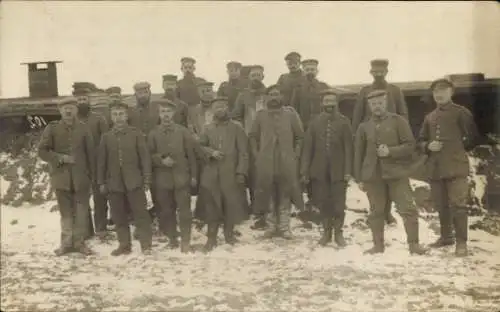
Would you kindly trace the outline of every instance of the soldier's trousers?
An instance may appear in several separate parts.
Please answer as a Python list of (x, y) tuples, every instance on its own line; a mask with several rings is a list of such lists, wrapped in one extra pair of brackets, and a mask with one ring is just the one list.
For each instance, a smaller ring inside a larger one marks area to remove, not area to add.
[(93, 215), (95, 231), (99, 233), (100, 232), (104, 232), (107, 230), (108, 212), (107, 200), (106, 196), (101, 193), (98, 185), (93, 185), (92, 188), (94, 208), (94, 215)]
[(402, 217), (407, 237), (407, 242), (411, 244), (419, 242), (418, 223), (418, 211), (414, 203), (412, 191), (407, 177), (402, 179), (397, 179), (385, 180), (379, 179), (363, 183), (370, 203), (370, 213), (368, 219), (373, 235), (373, 240), (375, 245), (383, 245), (384, 239), (385, 213), (386, 204), (388, 200), (395, 202), (397, 211)]
[(457, 242), (466, 242), (468, 237), (468, 223), (467, 200), (469, 193), (469, 185), (466, 177), (458, 177), (458, 178), (435, 180), (431, 181), (431, 196), (435, 206), (439, 214), (440, 224), (440, 230), (441, 238), (449, 240), (453, 240), (453, 225), (455, 228), (455, 234)]
[(61, 230), (61, 248), (70, 248), (72, 247), (77, 249), (82, 246), (88, 233), (89, 211), (89, 200), (88, 191), (77, 191), (79, 192), (62, 190), (56, 190), (55, 192), (60, 214)]
[(191, 204), (191, 197), (190, 190), (187, 186), (186, 188), (174, 189), (158, 189), (156, 193), (156, 203), (159, 205), (157, 209), (160, 228), (165, 230), (164, 234), (170, 239), (177, 239), (177, 214), (178, 212), (181, 235), (183, 239), (189, 239), (191, 231), (192, 215), (190, 204)]
[(129, 209), (131, 210), (141, 246), (144, 249), (151, 248), (152, 242), (152, 235), (151, 220), (147, 208), (147, 201), (145, 193), (141, 187), (137, 189), (124, 192), (110, 192), (108, 197), (111, 208), (111, 213), (120, 246), (124, 248), (131, 248), (131, 237), (129, 221)]
[(344, 225), (345, 215), (346, 201), (347, 183), (344, 181), (333, 181), (333, 182), (326, 180), (311, 180), (313, 200), (318, 205), (323, 220), (327, 220), (334, 219), (334, 226), (336, 231), (340, 231)]
[(282, 232), (289, 231), (290, 227), (291, 200), (290, 195), (281, 187), (281, 183), (274, 182), (272, 188), (273, 188), (271, 197), (270, 202), (269, 211), (267, 215), (267, 222), (270, 230), (273, 230)]

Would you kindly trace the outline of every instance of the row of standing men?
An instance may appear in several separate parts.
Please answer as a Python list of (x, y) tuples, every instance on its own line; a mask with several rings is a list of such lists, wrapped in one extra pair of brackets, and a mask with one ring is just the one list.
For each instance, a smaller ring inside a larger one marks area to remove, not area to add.
[[(137, 105), (131, 108), (121, 102), (118, 87), (108, 89), (112, 99), (106, 119), (90, 111), (88, 95), (84, 90), (75, 90), (76, 102), (68, 101), (61, 105), (62, 120), (47, 127), (40, 143), (40, 156), (53, 165), (52, 179), (61, 212), (62, 240), (57, 255), (75, 250), (92, 253), (84, 243), (88, 225), (88, 187), (92, 187), (94, 202), (94, 220), (96, 232), (102, 237), (106, 231), (108, 199), (120, 244), (113, 255), (131, 253), (129, 222), (132, 213), (143, 252), (149, 253), (151, 248), (151, 220), (146, 211), (145, 188), (149, 188), (162, 232), (168, 236), (170, 248), (177, 248), (177, 213), (181, 235), (181, 250), (188, 253), (191, 229), (190, 193), (198, 194), (195, 216), (208, 224), (206, 250), (216, 247), (218, 229), (222, 224), (226, 242), (236, 244), (234, 226), (252, 212), (256, 217), (254, 228), (267, 228), (264, 237), (282, 236), (290, 240), (289, 216), (292, 203), (304, 210), (302, 187), (307, 190), (309, 200), (320, 208), (324, 229), (319, 244), (325, 245), (331, 242), (333, 234), (337, 245), (346, 246), (342, 231), (344, 221), (347, 184), (352, 175), (367, 193), (371, 206), (369, 219), (374, 245), (367, 253), (384, 252), (383, 224), (396, 222), (390, 211), (392, 200), (403, 218), (411, 253), (423, 254), (427, 251), (418, 242), (418, 213), (414, 205), (408, 178), (416, 164), (425, 161), (430, 173), (433, 198), (440, 214), (441, 238), (431, 246), (440, 247), (453, 244), (452, 227), (457, 231), (457, 255), (467, 255), (466, 240), (467, 233), (466, 197), (468, 166), (466, 152), (474, 144), (475, 130), (472, 114), (452, 101), (453, 84), (447, 80), (438, 80), (431, 86), (438, 108), (425, 118), (419, 139), (420, 156), (416, 155), (415, 140), (408, 124), (408, 110), (401, 90), (385, 80), (388, 70), (388, 60), (372, 60), (370, 70), (375, 82), (361, 90), (354, 111), (352, 123), (338, 111), (339, 94), (317, 79), (319, 61), (310, 59), (301, 61), (299, 53), (292, 52), (285, 57), (290, 72), (280, 76), (277, 84), (267, 88), (263, 85), (264, 67), (251, 66), (248, 79), (240, 78), (241, 64), (233, 61), (227, 64), (229, 80), (220, 85), (217, 98), (213, 98), (213, 84), (194, 75), (195, 60), (188, 58), (181, 59), (184, 78), (179, 80), (173, 75), (163, 76), (164, 98), (152, 100), (149, 82), (137, 83), (134, 87)], [(83, 172), (89, 183), (81, 183), (78, 172)], [(250, 205), (246, 201), (246, 186), (250, 191)], [(68, 126), (77, 117), (79, 127)], [(73, 142), (79, 132), (84, 141)], [(84, 155), (88, 155), (88, 168), (84, 168)], [(111, 131), (107, 131), (109, 123), (113, 124)]]

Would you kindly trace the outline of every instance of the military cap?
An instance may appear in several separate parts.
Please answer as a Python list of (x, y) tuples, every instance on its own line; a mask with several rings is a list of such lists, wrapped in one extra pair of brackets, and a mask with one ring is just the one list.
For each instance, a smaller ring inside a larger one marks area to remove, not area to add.
[(258, 70), (263, 72), (264, 71), (264, 67), (261, 65), (253, 65), (251, 66), (250, 67), (250, 71), (254, 70)]
[(454, 85), (451, 80), (450, 80), (446, 78), (440, 78), (433, 81), (430, 86), (430, 90), (432, 91), (436, 88), (444, 88), (449, 87), (453, 88), (454, 86)]
[(121, 108), (128, 109), (129, 107), (126, 103), (120, 100), (114, 100), (109, 104), (109, 108), (111, 109), (115, 108)]
[(218, 96), (214, 98), (213, 98), (211, 102), (211, 103), (220, 102), (224, 102), (228, 103), (229, 100), (228, 97), (222, 96)]
[(338, 92), (331, 88), (326, 88), (328, 89), (321, 90), (319, 93), (321, 96), (332, 95), (338, 96)]
[(121, 88), (117, 86), (112, 86), (114, 87), (110, 87), (105, 90), (106, 93), (109, 94), (119, 94), (120, 96), (121, 92)]
[(289, 60), (299, 60), (301, 59), (301, 55), (299, 53), (295, 52), (291, 52), (287, 54), (284, 59), (288, 61)]
[(302, 65), (316, 65), (316, 67), (319, 63), (319, 61), (315, 59), (306, 59), (306, 60), (301, 61)]
[(387, 91), (385, 90), (376, 90), (369, 92), (366, 96), (367, 101), (369, 99), (370, 99), (379, 97), (387, 95)]
[(200, 81), (197, 85), (197, 87), (213, 87), (214, 83), (213, 82), (205, 81)]
[(163, 81), (170, 81), (174, 82), (174, 81), (176, 82), (178, 78), (176, 75), (168, 74), (166, 74), (162, 76)]
[(134, 90), (147, 89), (149, 89), (151, 86), (149, 82), (142, 81), (144, 82), (138, 82), (133, 86)]
[(226, 64), (227, 69), (233, 68), (240, 69), (241, 69), (242, 65), (240, 62), (232, 61)]
[(388, 67), (389, 63), (390, 62), (386, 59), (375, 59), (370, 62), (372, 68), (373, 67)]
[(177, 105), (172, 101), (168, 99), (164, 98), (160, 98), (152, 101), (153, 104), (156, 104), (162, 107), (168, 107), (176, 109), (177, 107)]
[(196, 60), (194, 58), (190, 57), (184, 57), (182, 58), (181, 59), (181, 63), (190, 63), (195, 64), (196, 62)]
[(78, 103), (75, 97), (69, 97), (62, 100), (58, 103), (58, 106), (61, 107), (68, 105), (71, 105), (78, 106)]
[(266, 88), (266, 94), (268, 94), (273, 90), (277, 90), (281, 92), (280, 86), (276, 84), (274, 84)]
[(84, 88), (77, 88), (73, 90), (72, 95), (75, 96), (81, 96), (88, 95), (90, 93), (90, 89)]

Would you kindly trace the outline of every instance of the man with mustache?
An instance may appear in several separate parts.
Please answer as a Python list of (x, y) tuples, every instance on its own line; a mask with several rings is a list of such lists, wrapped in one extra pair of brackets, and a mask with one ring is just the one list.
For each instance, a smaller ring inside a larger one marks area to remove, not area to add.
[[(94, 150), (98, 150), (98, 148), (102, 135), (108, 131), (109, 127), (104, 117), (92, 111), (90, 104), (89, 95), (90, 91), (86, 89), (77, 89), (72, 92), (78, 103), (78, 120), (86, 124), (92, 136), (94, 144)], [(95, 232), (98, 238), (102, 240), (106, 239), (107, 233), (107, 219), (108, 212), (107, 199), (100, 191), (96, 181), (96, 177), (93, 178), (92, 191), (94, 207), (94, 213), (93, 218), (94, 226), (92, 226), (92, 217), (89, 221), (89, 236), (93, 236), (95, 227)], [(95, 159), (94, 163), (97, 163), (97, 155), (94, 154)], [(88, 217), (91, 217), (90, 212)]]
[(164, 93), (163, 98), (168, 100), (172, 102), (176, 105), (175, 113), (173, 117), (173, 121), (177, 124), (181, 125), (187, 128), (189, 125), (189, 113), (187, 104), (181, 100), (177, 96), (177, 75), (172, 75), (167, 74), (163, 76), (163, 85)]
[(305, 135), (304, 143), (301, 160), (301, 178), (304, 184), (311, 184), (315, 203), (319, 206), (322, 218), (323, 234), (319, 242), (323, 247), (332, 241), (332, 230), (336, 244), (341, 247), (347, 246), (342, 232), (345, 216), (347, 186), (351, 176), (353, 152), (352, 139), (353, 135), (350, 124), (350, 120), (339, 112), (338, 105), (339, 101), (337, 93), (331, 89), (321, 91), (321, 98), (323, 110), (316, 119), (310, 123)]
[(478, 134), (477, 128), (472, 114), (468, 109), (453, 102), (452, 97), (454, 89), (453, 83), (447, 79), (437, 79), (430, 86), (437, 107), (425, 117), (419, 136), (420, 147), (429, 157), (427, 161), (427, 167), (430, 180), (432, 200), (439, 214), (440, 224), (440, 238), (430, 246), (436, 248), (455, 244), (455, 240), (452, 231), (453, 225), (455, 228), (456, 244), (455, 254), (460, 257), (467, 256), (468, 221), (467, 200), (469, 192), (468, 177), (470, 167), (467, 152), (475, 147)]
[(77, 117), (78, 111), (78, 104), (75, 98), (69, 98), (62, 101), (59, 105), (61, 120), (51, 122), (43, 131), (38, 147), (39, 157), (50, 164), (51, 170), (51, 184), (55, 192), (61, 219), (61, 241), (60, 246), (54, 253), (59, 256), (76, 251), (88, 256), (94, 252), (85, 244), (85, 239), (88, 233), (89, 211), (89, 194), (95, 175), (96, 166), (95, 161), (95, 145), (87, 125), (79, 121)]
[(364, 253), (370, 254), (381, 253), (385, 251), (384, 239), (385, 213), (385, 206), (388, 200), (394, 201), (403, 220), (410, 254), (425, 254), (428, 250), (419, 245), (418, 218), (418, 211), (414, 203), (413, 196), (408, 177), (410, 173), (408, 168), (414, 160), (412, 156), (415, 150), (415, 140), (409, 124), (404, 117), (387, 111), (388, 93), (384, 90), (375, 90), (367, 94), (366, 98), (371, 111), (371, 116), (369, 120), (364, 122), (358, 127), (355, 140), (354, 175), (362, 190), (366, 191), (371, 207), (368, 219), (373, 238), (373, 247)]
[[(388, 112), (400, 115), (408, 121), (408, 110), (405, 98), (400, 88), (386, 81), (386, 77), (388, 73), (388, 67), (389, 61), (385, 59), (375, 59), (371, 61), (371, 68), (370, 72), (374, 80), (372, 84), (362, 88), (358, 95), (356, 103), (353, 110), (352, 125), (353, 130), (355, 133), (361, 122), (369, 120), (371, 113), (366, 100), (366, 95), (375, 90), (385, 90), (387, 93), (387, 108)], [(391, 202), (387, 202), (385, 210), (386, 212), (386, 222), (389, 224), (395, 224), (396, 220), (391, 212)]]
[(239, 94), (247, 85), (247, 81), (241, 77), (241, 72), (242, 64), (238, 62), (232, 61), (226, 64), (226, 66), (229, 79), (221, 84), (217, 92), (217, 95), (220, 96), (228, 97), (228, 106), (230, 113), (234, 108), (235, 102)]
[(274, 85), (267, 88), (266, 92), (268, 96), (266, 108), (257, 112), (249, 134), (250, 144), (255, 160), (255, 167), (256, 171), (254, 208), (260, 213), (268, 213), (267, 221), (269, 226), (265, 233), (263, 238), (271, 238), (278, 235), (286, 239), (293, 239), (290, 229), (290, 212), (292, 199), (298, 189), (298, 175), (297, 171), (303, 137), (303, 129), (298, 115), (292, 108), (284, 107), (281, 101), (279, 86)]
[(178, 81), (177, 96), (180, 100), (184, 101), (188, 106), (188, 107), (192, 107), (199, 104), (200, 100), (197, 85), (206, 80), (195, 76), (196, 65), (196, 60), (190, 57), (183, 57), (181, 60), (181, 70), (184, 76), (183, 78)]
[(248, 168), (248, 146), (247, 137), (242, 127), (230, 119), (228, 108), (227, 98), (217, 97), (212, 105), (214, 116), (213, 122), (209, 125), (201, 136), (199, 141), (207, 158), (201, 177), (200, 185), (206, 211), (205, 219), (208, 225), (206, 244), (204, 248), (207, 253), (217, 246), (217, 234), (219, 226), (223, 224), (225, 241), (232, 245), (238, 242), (234, 234), (234, 226), (244, 220), (246, 216), (241, 200), (241, 190), (244, 186)]
[(295, 108), (299, 106), (300, 99), (299, 94), (301, 86), (305, 78), (303, 72), (301, 68), (301, 55), (296, 52), (289, 52), (285, 57), (286, 64), (289, 72), (281, 75), (280, 76), (277, 82), (283, 97), (282, 102), (284, 106), (291, 106)]

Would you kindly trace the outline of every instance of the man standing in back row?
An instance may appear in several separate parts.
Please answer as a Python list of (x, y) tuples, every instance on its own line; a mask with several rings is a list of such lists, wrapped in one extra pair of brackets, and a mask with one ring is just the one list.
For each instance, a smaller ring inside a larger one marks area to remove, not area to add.
[(453, 103), (452, 96), (454, 87), (452, 82), (446, 79), (438, 79), (432, 83), (430, 88), (438, 107), (426, 116), (419, 136), (420, 148), (429, 155), (427, 162), (428, 173), (430, 178), (431, 194), (434, 204), (439, 213), (441, 235), (439, 239), (430, 246), (437, 248), (455, 244), (452, 229), (454, 224), (456, 236), (456, 256), (464, 256), (468, 254), (467, 248), (468, 224), (467, 199), (469, 192), (469, 187), (467, 178), (469, 174), (469, 163), (467, 152), (474, 148), (477, 135), (477, 129), (471, 112), (464, 107)]
[(230, 113), (234, 108), (236, 99), (241, 91), (247, 86), (248, 82), (241, 77), (241, 72), (242, 64), (238, 62), (232, 61), (226, 64), (228, 76), (228, 81), (224, 81), (219, 87), (217, 92), (217, 96), (222, 96), (228, 98), (228, 107)]
[(184, 76), (183, 78), (178, 81), (177, 97), (188, 105), (189, 109), (199, 104), (200, 100), (198, 89), (198, 85), (206, 80), (195, 76), (196, 65), (196, 60), (190, 57), (183, 57), (181, 60), (181, 70)]
[[(358, 95), (356, 103), (354, 107), (352, 121), (352, 127), (355, 134), (357, 129), (362, 122), (369, 120), (371, 113), (369, 106), (366, 99), (367, 94), (375, 90), (385, 90), (387, 94), (387, 112), (398, 114), (408, 120), (408, 110), (405, 98), (400, 88), (387, 82), (386, 78), (388, 71), (388, 67), (389, 61), (384, 59), (375, 59), (371, 61), (371, 68), (370, 72), (374, 80), (372, 84), (362, 88)], [(391, 213), (391, 202), (387, 201), (385, 210), (386, 222), (389, 224), (395, 224), (396, 220)]]
[(283, 97), (282, 102), (284, 106), (291, 106), (296, 109), (300, 100), (299, 95), (300, 90), (301, 86), (305, 79), (301, 67), (301, 55), (296, 52), (291, 52), (285, 56), (286, 64), (289, 70), (289, 73), (281, 74), (277, 82), (277, 83)]

